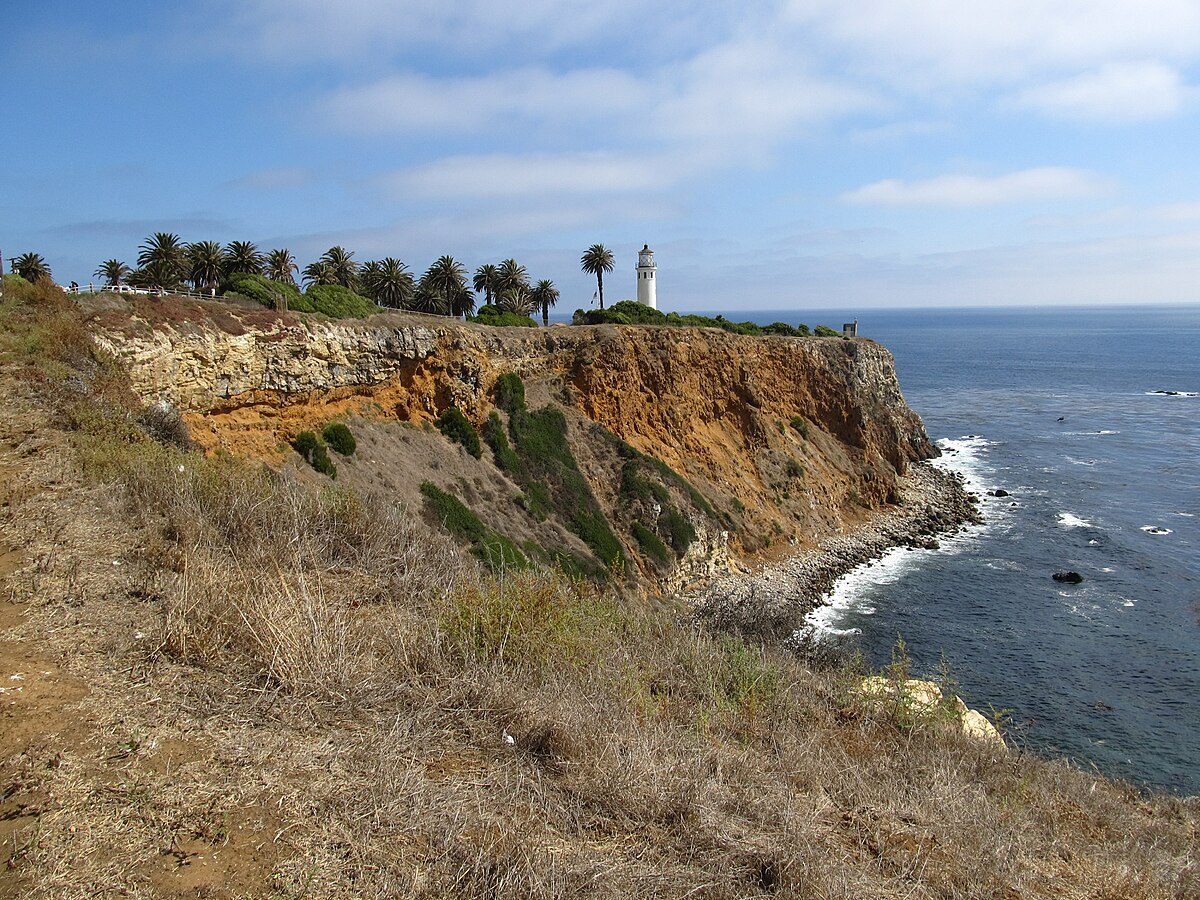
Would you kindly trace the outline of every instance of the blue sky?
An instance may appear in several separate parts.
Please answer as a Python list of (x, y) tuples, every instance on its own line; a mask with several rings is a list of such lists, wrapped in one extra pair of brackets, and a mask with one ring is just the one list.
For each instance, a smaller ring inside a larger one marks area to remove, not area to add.
[(59, 282), (87, 281), (104, 258), (132, 262), (151, 231), (174, 231), (187, 240), (253, 240), (263, 249), (288, 246), (303, 265), (338, 243), (361, 260), (396, 255), (418, 274), (446, 252), (473, 268), (511, 256), (559, 287), (566, 310), (590, 304), (595, 282), (579, 270), (580, 253), (597, 241), (615, 251), (617, 268), (605, 281), (608, 301), (633, 297), (636, 251), (646, 242), (657, 252), (659, 307), (684, 310), (1084, 303), (1194, 302), (1200, 299), (1200, 5), (1196, 0), (748, 0), (739, 3), (528, 0), (519, 5), (448, 0), (214, 0), (191, 3), (6, 1), (0, 73), (6, 124), (0, 159), (0, 250), (43, 253)]

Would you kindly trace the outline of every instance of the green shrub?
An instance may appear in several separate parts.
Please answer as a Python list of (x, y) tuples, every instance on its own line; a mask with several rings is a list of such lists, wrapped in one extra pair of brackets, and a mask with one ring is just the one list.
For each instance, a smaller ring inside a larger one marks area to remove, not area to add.
[(481, 539), (471, 548), (471, 552), (493, 571), (518, 570), (527, 568), (529, 564), (527, 559), (516, 545), (508, 538), (489, 529), (485, 531)]
[(661, 565), (666, 564), (669, 558), (666, 546), (656, 533), (639, 522), (634, 522), (632, 532), (642, 550)]
[(511, 447), (503, 424), (497, 412), (493, 410), (486, 421), (483, 430), (483, 436), (493, 453), (494, 460), (498, 468), (513, 474), (518, 473), (520, 468), (520, 459)]
[(440, 522), (453, 536), (468, 542), (472, 553), (494, 571), (526, 569), (528, 561), (517, 546), (508, 538), (490, 529), (464, 504), (456, 497), (439, 489), (431, 482), (422, 482), (420, 491), (425, 498), (426, 504)]
[(322, 436), (327, 446), (344, 456), (351, 456), (356, 450), (356, 441), (350, 429), (344, 423), (328, 423), (322, 431)]
[(315, 311), (333, 318), (345, 318), (350, 317), (361, 318), (372, 314), (378, 310), (373, 301), (361, 296), (346, 288), (339, 285), (310, 285), (304, 295)]
[(273, 281), (263, 276), (249, 273), (238, 273), (229, 276), (221, 286), (221, 292), (223, 296), (238, 295), (253, 300), (269, 308), (309, 312), (314, 311), (314, 307), (300, 292), (294, 285)]
[(298, 434), (293, 444), (294, 449), (317, 471), (332, 478), (336, 478), (336, 467), (329, 455), (323, 442), (312, 431), (305, 431)]
[(785, 471), (788, 476), (794, 478), (800, 478), (804, 476), (805, 472), (803, 466), (794, 459), (789, 457), (785, 464)]
[(480, 307), (476, 315), (472, 317), (468, 317), (468, 321), (479, 324), (493, 326), (539, 327), (532, 318), (500, 309), (492, 305), (485, 305)]
[(480, 541), (484, 535), (485, 527), (477, 516), (457, 498), (439, 489), (431, 482), (426, 481), (421, 484), (420, 491), (442, 525), (454, 536), (472, 543)]
[(498, 378), (494, 387), (495, 404), (501, 409), (510, 414), (518, 409), (525, 409), (525, 389), (522, 379), (514, 373), (505, 373)]
[(459, 443), (475, 458), (481, 458), (482, 452), (479, 436), (474, 426), (457, 407), (451, 406), (446, 408), (436, 421), (437, 428), (448, 438)]
[(841, 337), (842, 333), (824, 325), (817, 325), (814, 330), (814, 335), (821, 337)]
[(790, 421), (791, 427), (803, 438), (807, 440), (809, 437), (809, 426), (807, 421), (800, 416), (793, 416)]
[(695, 528), (687, 516), (672, 506), (667, 505), (663, 511), (667, 521), (667, 526), (671, 544), (677, 553), (681, 555), (685, 553), (697, 536)]

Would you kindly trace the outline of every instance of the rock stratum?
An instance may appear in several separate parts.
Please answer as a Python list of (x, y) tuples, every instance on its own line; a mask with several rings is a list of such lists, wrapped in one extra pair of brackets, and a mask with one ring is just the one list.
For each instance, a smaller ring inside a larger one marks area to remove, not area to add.
[[(389, 313), (354, 322), (318, 320), (200, 303), (111, 307), (93, 314), (98, 343), (128, 364), (133, 387), (145, 401), (172, 404), (202, 448), (277, 463), (291, 453), (287, 445), (300, 433), (340, 419), (371, 438), (350, 473), (369, 487), (394, 491), (401, 500), (420, 502), (412, 485), (427, 477), (466, 499), (489, 526), (518, 540), (566, 544), (581, 556), (587, 551), (566, 528), (522, 519), (520, 485), (508, 483), (487, 452), (475, 462), (427, 426), (452, 405), (479, 427), (496, 407), (494, 388), (499, 377), (512, 372), (525, 382), (531, 407), (561, 408), (578, 465), (643, 582), (677, 590), (737, 567), (740, 560), (792, 558), (901, 512), (909, 465), (937, 456), (918, 415), (905, 404), (889, 350), (869, 339), (746, 337), (714, 329), (617, 326), (494, 328), (405, 313)], [(636, 523), (661, 533), (662, 503), (627, 492), (628, 447), (683, 476), (657, 494), (682, 510), (695, 527), (696, 538), (677, 559), (652, 561), (630, 534)], [(403, 461), (386, 449), (390, 441), (410, 444)], [(371, 461), (388, 460), (373, 477)]]

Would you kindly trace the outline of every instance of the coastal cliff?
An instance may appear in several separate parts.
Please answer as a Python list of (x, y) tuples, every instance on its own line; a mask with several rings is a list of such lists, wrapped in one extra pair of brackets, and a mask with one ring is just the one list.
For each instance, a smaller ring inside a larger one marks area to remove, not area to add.
[[(531, 406), (560, 409), (577, 465), (642, 577), (673, 590), (726, 571), (736, 559), (793, 557), (898, 508), (910, 464), (936, 455), (919, 418), (904, 402), (889, 351), (869, 339), (748, 337), (713, 329), (599, 325), (542, 329), (492, 328), (405, 313), (380, 314), (359, 322), (332, 322), (198, 303), (174, 306), (169, 316), (151, 302), (96, 311), (92, 321), (101, 347), (127, 363), (133, 387), (144, 401), (174, 406), (204, 450), (279, 462), (298, 433), (346, 420), (369, 444), (344, 477), (417, 503), (416, 485), (427, 478), (466, 498), (488, 526), (523, 542), (565, 542), (582, 556), (587, 550), (564, 529), (531, 520), (516, 509), (524, 495), (490, 459), (445, 452), (445, 438), (426, 427), (452, 405), (480, 428), (496, 406), (495, 387), (500, 376), (515, 374), (524, 381)], [(656, 493), (684, 514), (697, 534), (677, 560), (653, 565), (629, 529), (658, 529), (664, 503), (628, 491), (632, 453), (673, 474)], [(399, 440), (408, 445), (405, 455), (392, 452)]]

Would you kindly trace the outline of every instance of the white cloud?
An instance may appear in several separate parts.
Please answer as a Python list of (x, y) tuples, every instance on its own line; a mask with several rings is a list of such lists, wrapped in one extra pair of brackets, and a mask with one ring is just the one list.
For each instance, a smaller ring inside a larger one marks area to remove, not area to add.
[(655, 93), (666, 97), (658, 107), (646, 109), (646, 115), (659, 123), (664, 133), (678, 139), (735, 139), (734, 150), (740, 156), (758, 149), (754, 141), (775, 141), (792, 135), (799, 129), (878, 106), (877, 100), (866, 91), (813, 71), (805, 56), (768, 35), (735, 38), (714, 47), (690, 60), (677, 74), (659, 74), (659, 79), (665, 86)]
[(448, 133), (506, 133), (542, 123), (561, 125), (630, 114), (638, 102), (641, 86), (631, 75), (615, 70), (593, 69), (557, 74), (538, 68), (523, 68), (476, 77), (437, 78), (418, 73), (401, 73), (364, 86), (342, 89), (318, 101), (319, 118), (343, 130), (369, 133), (418, 131), (429, 134)]
[(673, 164), (670, 159), (626, 156), (606, 153), (453, 156), (384, 176), (381, 180), (385, 187), (402, 197), (445, 198), (525, 198), (552, 195), (580, 195), (643, 192), (668, 186), (687, 172), (687, 166)]
[(1107, 122), (1129, 122), (1159, 119), (1173, 115), (1182, 108), (1188, 92), (1175, 69), (1158, 62), (1114, 63), (1072, 78), (1031, 87), (1017, 95), (1016, 103), (1056, 117)]
[(1073, 69), (1088, 69), (1128, 59), (1192, 60), (1200, 51), (1200, 5), (1191, 0), (980, 0), (965, 3), (960, 0), (859, 0), (853, 4), (839, 0), (789, 0), (786, 18), (818, 35), (828, 46), (851, 52), (850, 65), (925, 86), (941, 83), (968, 84), (1013, 83), (1028, 77)]
[(860, 205), (969, 207), (980, 207), (1014, 203), (1083, 198), (1101, 195), (1110, 189), (1105, 182), (1091, 173), (1065, 167), (1040, 167), (992, 177), (961, 174), (945, 175), (921, 181), (883, 180), (863, 186), (842, 196), (842, 202)]

